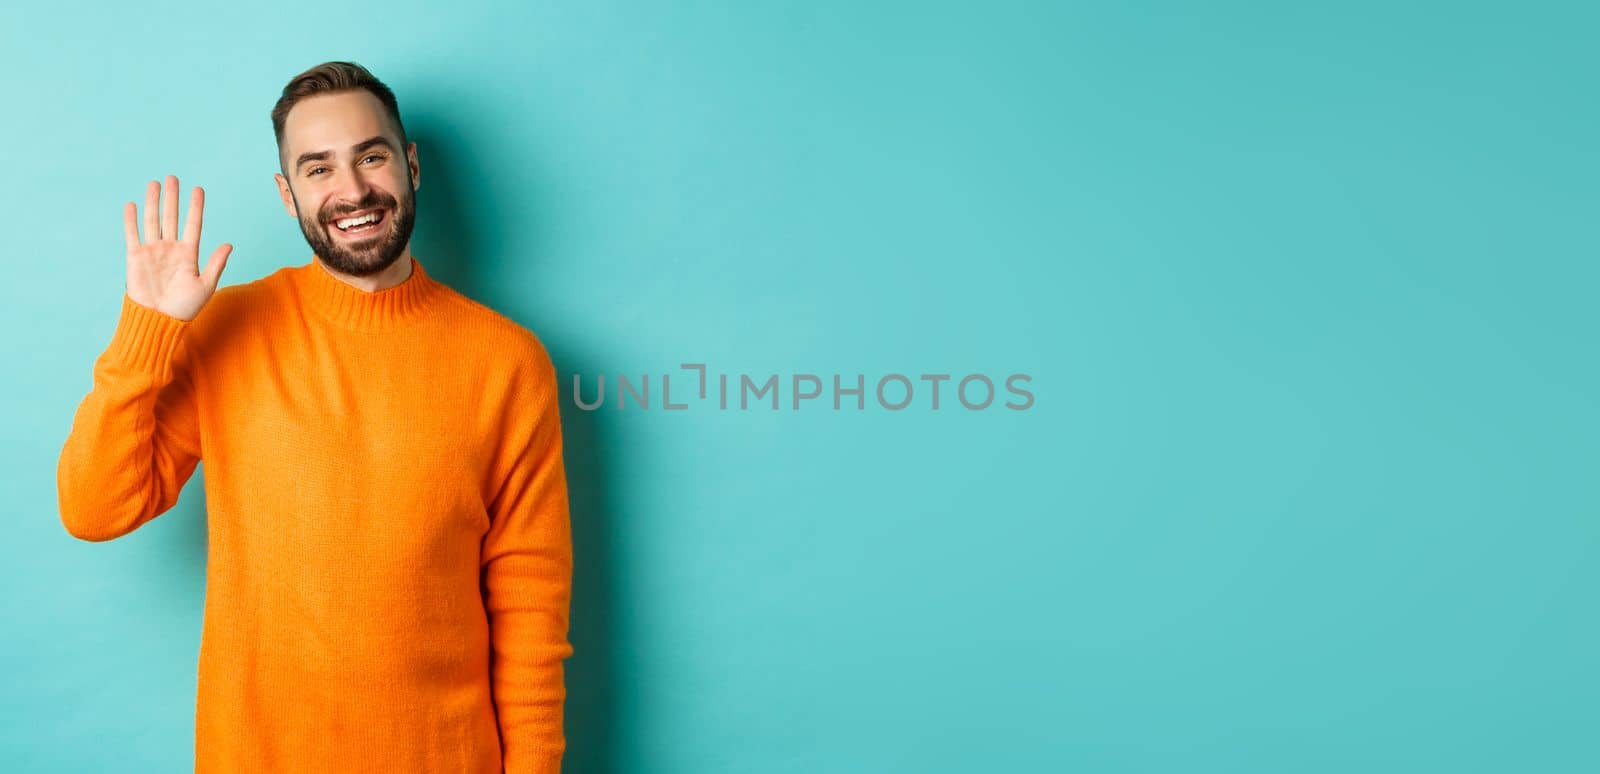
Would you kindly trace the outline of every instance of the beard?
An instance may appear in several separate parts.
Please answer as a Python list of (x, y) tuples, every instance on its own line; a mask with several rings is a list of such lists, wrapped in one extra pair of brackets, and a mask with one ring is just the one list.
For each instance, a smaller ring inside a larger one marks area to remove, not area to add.
[[(412, 234), (415, 216), (414, 196), (409, 176), (403, 199), (399, 200), (375, 188), (369, 188), (363, 199), (355, 204), (327, 206), (312, 220), (303, 216), (298, 219), (303, 236), (316, 255), (331, 269), (350, 276), (370, 276), (386, 270), (403, 254)], [(359, 210), (385, 208), (383, 227), (376, 233), (358, 240), (338, 240), (330, 234), (336, 220)]]

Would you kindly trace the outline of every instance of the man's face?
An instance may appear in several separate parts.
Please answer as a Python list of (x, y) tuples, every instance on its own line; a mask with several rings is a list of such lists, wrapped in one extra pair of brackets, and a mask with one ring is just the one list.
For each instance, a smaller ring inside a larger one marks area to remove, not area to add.
[[(296, 103), (285, 119), (281, 156), (286, 174), (275, 175), (286, 210), (297, 219), (309, 246), (331, 269), (354, 276), (368, 276), (385, 270), (404, 254), (412, 233), (415, 215), (414, 196), (419, 173), (414, 142), (403, 150), (381, 102), (365, 89), (306, 98)], [(366, 223), (351, 223), (351, 218), (372, 220)]]

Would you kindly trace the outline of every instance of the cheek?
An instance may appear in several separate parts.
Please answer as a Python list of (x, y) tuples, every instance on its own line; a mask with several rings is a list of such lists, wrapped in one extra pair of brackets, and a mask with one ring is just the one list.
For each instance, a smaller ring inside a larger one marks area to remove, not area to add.
[(385, 195), (397, 202), (403, 201), (406, 194), (411, 190), (409, 181), (401, 167), (398, 175), (391, 175), (386, 178), (381, 185)]

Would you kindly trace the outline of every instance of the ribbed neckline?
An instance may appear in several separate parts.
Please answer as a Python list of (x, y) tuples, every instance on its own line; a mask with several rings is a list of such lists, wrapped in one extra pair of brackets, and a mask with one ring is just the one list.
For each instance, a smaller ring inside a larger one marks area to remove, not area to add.
[(306, 302), (315, 312), (335, 323), (354, 330), (369, 331), (388, 330), (422, 317), (430, 306), (441, 296), (444, 286), (426, 273), (421, 262), (413, 254), (411, 274), (398, 285), (374, 292), (365, 291), (350, 285), (331, 274), (314, 253), (310, 262), (292, 269), (291, 276)]

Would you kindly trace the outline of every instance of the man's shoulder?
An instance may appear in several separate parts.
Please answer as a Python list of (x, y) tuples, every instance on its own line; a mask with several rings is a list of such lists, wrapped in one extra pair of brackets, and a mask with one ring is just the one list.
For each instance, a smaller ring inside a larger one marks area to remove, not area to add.
[(456, 338), (475, 351), (472, 356), (484, 369), (482, 376), (486, 394), (502, 396), (520, 406), (539, 406), (538, 396), (555, 394), (559, 389), (557, 371), (549, 352), (540, 336), (508, 315), (452, 289), (445, 302), (451, 307), (451, 327), (459, 327)]
[(491, 361), (540, 380), (555, 378), (555, 369), (550, 353), (541, 337), (530, 328), (497, 309), (446, 286), (445, 302), (450, 308), (451, 325), (459, 327), (464, 340), (469, 341)]
[(282, 268), (256, 279), (230, 285), (219, 286), (213, 296), (212, 302), (225, 306), (249, 306), (258, 304), (264, 306), (266, 301), (273, 296), (280, 285), (284, 284), (287, 278), (287, 268)]
[(222, 333), (245, 330), (258, 326), (262, 320), (277, 310), (276, 291), (283, 279), (283, 271), (279, 270), (258, 279), (218, 287), (193, 321), (191, 337), (208, 339)]

